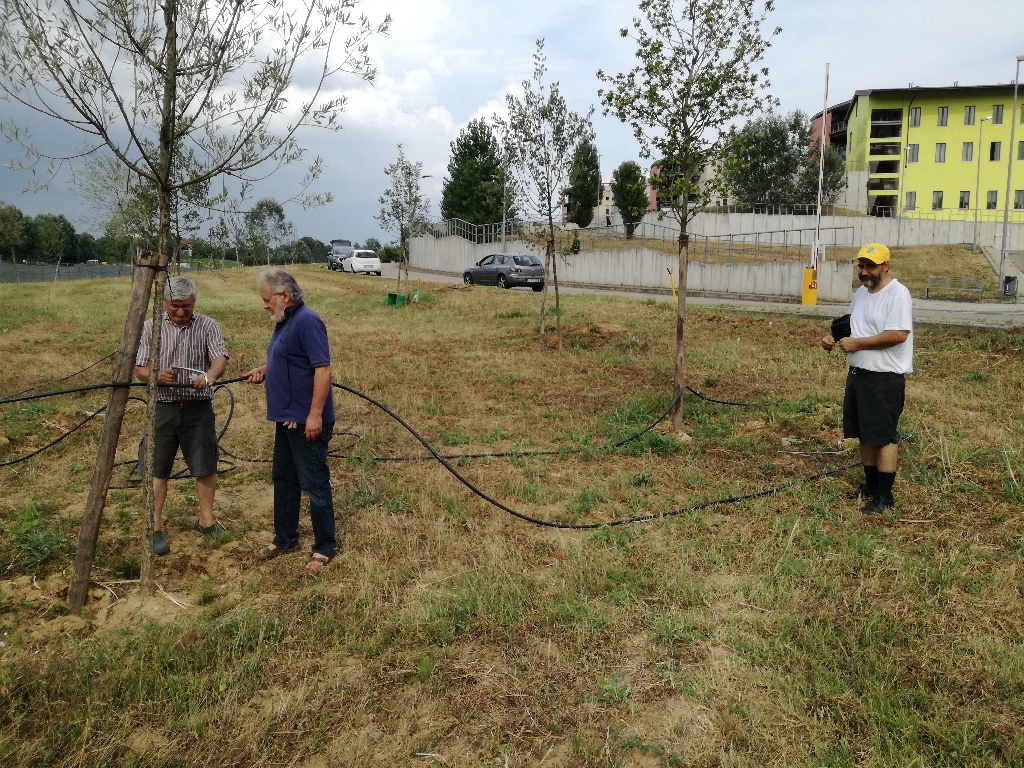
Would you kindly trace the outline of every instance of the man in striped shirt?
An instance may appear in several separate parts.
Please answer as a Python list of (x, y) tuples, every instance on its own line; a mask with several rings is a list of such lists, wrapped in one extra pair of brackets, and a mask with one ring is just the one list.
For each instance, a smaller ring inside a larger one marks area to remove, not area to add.
[[(203, 534), (223, 532), (223, 527), (214, 520), (214, 501), (217, 482), (218, 445), (212, 404), (214, 383), (224, 372), (229, 357), (220, 328), (213, 319), (193, 311), (198, 291), (193, 281), (180, 276), (168, 278), (164, 288), (165, 310), (162, 318), (158, 384), (192, 385), (189, 387), (158, 387), (155, 430), (154, 495), (154, 553), (165, 556), (170, 550), (162, 526), (162, 512), (173, 464), (179, 447), (195, 483), (199, 502), (199, 518), (193, 527)], [(134, 373), (143, 382), (149, 382), (153, 319), (148, 319), (144, 325)]]

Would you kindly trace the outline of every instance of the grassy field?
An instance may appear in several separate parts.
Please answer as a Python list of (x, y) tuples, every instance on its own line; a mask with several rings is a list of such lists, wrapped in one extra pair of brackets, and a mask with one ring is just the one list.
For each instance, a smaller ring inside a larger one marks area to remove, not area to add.
[[(243, 462), (221, 477), (217, 514), (232, 535), (206, 541), (190, 530), (198, 504), (191, 481), (174, 482), (166, 509), (172, 554), (157, 561), (158, 594), (148, 598), (137, 591), (140, 491), (111, 490), (86, 618), (68, 616), (63, 600), (99, 428), (94, 423), (45, 454), (0, 474), (0, 766), (474, 766), (1024, 766), (1024, 351), (1024, 328), (1007, 332), (928, 329), (916, 333), (916, 373), (910, 381), (895, 514), (867, 521), (844, 495), (858, 479), (854, 472), (795, 486), (777, 496), (672, 516), (648, 524), (578, 533), (533, 527), (488, 506), (431, 462), (375, 463), (370, 455), (420, 455), (413, 438), (361, 400), (337, 393), (338, 429), (363, 435), (361, 443), (340, 435), (333, 446), (355, 457), (331, 464), (340, 535), (339, 557), (323, 572), (307, 575), (302, 554), (259, 563), (254, 552), (272, 536), (269, 465)], [(563, 296), (565, 350), (536, 350), (537, 298), (532, 293), (428, 285), (421, 303), (398, 309), (384, 306), (391, 283), (305, 267), (295, 270), (331, 335), (335, 378), (384, 401), (446, 453), (561, 449), (560, 455), (457, 461), (468, 479), (524, 513), (552, 521), (590, 522), (672, 511), (704, 500), (754, 491), (855, 459), (855, 446), (838, 447), (844, 360), (819, 349), (822, 322), (697, 308), (689, 314), (689, 381), (713, 397), (762, 404), (740, 409), (686, 399), (684, 435), (662, 427), (623, 450), (608, 446), (668, 405), (675, 318), (670, 304), (590, 296)], [(74, 371), (115, 348), (123, 325), (127, 280), (0, 287), (0, 392), (9, 392)], [(199, 274), (199, 309), (220, 321), (232, 353), (229, 377), (261, 362), (270, 327), (248, 269)], [(57, 436), (105, 400), (91, 394), (3, 407), (0, 461), (21, 455)], [(223, 445), (242, 456), (269, 458), (272, 438), (260, 388), (235, 384), (236, 409)], [(118, 458), (133, 456), (141, 423), (141, 405), (130, 406)], [(105, 363), (72, 383), (98, 382), (110, 375)]]

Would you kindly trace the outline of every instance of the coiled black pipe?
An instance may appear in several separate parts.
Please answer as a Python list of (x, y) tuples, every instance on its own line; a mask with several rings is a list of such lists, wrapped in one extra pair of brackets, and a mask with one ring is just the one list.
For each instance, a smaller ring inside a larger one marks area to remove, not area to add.
[[(703, 502), (667, 512), (588, 524), (561, 523), (543, 520), (522, 513), (502, 503), (474, 485), (454, 468), (448, 460), (470, 458), (543, 455), (557, 455), (566, 451), (501, 452), (486, 454), (470, 454), (444, 455), (439, 453), (401, 417), (379, 401), (355, 389), (332, 381), (332, 386), (363, 399), (379, 409), (396, 421), (413, 436), (448, 472), (473, 493), (500, 510), (525, 522), (543, 527), (566, 530), (590, 530), (649, 522), (715, 506), (732, 504), (773, 495), (799, 484), (843, 472), (860, 464), (852, 463), (797, 478), (761, 491)], [(664, 412), (645, 428), (613, 444), (612, 448), (619, 448), (649, 432), (669, 415), (686, 390), (708, 402), (739, 407), (751, 407), (756, 404), (712, 399), (689, 387), (685, 387), (678, 392)], [(45, 398), (58, 395), (118, 387), (147, 386), (143, 383), (130, 382), (91, 385), (30, 395), (17, 394), (0, 400), (0, 404)], [(5, 467), (24, 461), (55, 445), (101, 413), (106, 408), (102, 408), (47, 445), (24, 457), (0, 464)], [(218, 383), (215, 392), (223, 388), (229, 393), (230, 403), (228, 415), (218, 435), (218, 442), (222, 439), (230, 423), (234, 408), (234, 395), (228, 384), (244, 381), (247, 377), (238, 377)], [(380, 461), (395, 461), (416, 460), (428, 457), (360, 457)], [(273, 460), (259, 459), (247, 459), (222, 449), (227, 456), (244, 461), (268, 463)], [(184, 475), (183, 471), (171, 476), (175, 479)], [(333, 454), (332, 458), (348, 458), (348, 456)], [(361, 440), (361, 436), (354, 433), (337, 433), (353, 435)], [(129, 488), (135, 486), (130, 486), (112, 486), (112, 488)], [(191, 385), (166, 385), (183, 388)], [(567, 453), (581, 453), (578, 449)], [(118, 465), (137, 463), (129, 461)], [(232, 461), (229, 469), (236, 467)]]

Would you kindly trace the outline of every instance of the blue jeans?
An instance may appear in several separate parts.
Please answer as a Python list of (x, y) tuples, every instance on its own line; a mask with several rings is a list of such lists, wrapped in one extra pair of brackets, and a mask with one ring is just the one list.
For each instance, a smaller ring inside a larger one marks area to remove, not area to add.
[(328, 445), (332, 435), (334, 422), (324, 424), (319, 437), (311, 441), (306, 439), (302, 425), (290, 430), (279, 422), (276, 427), (272, 472), (274, 491), (274, 518), (275, 536), (272, 543), (277, 547), (288, 548), (299, 545), (298, 528), (301, 496), (304, 492), (310, 500), (310, 511), (314, 540), (312, 552), (331, 557), (336, 549), (334, 508), (327, 461)]

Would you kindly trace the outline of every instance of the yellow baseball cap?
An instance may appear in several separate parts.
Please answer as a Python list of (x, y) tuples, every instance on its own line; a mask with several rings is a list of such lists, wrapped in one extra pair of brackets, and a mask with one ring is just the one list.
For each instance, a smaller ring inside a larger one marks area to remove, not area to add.
[(877, 243), (871, 243), (863, 245), (858, 253), (857, 258), (862, 258), (867, 259), (876, 264), (881, 264), (890, 261), (890, 254), (889, 250), (885, 245)]

